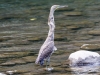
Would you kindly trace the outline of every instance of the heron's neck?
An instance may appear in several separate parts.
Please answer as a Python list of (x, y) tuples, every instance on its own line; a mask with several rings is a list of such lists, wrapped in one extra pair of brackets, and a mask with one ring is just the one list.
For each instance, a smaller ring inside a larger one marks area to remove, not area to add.
[(54, 18), (54, 8), (53, 10), (51, 7), (49, 16), (48, 21), (48, 25), (51, 26), (51, 25), (54, 26), (55, 25)]
[(55, 10), (52, 8), (51, 7), (49, 17), (52, 16), (53, 16)]
[(44, 43), (45, 44), (46, 44), (51, 41), (54, 41), (54, 31), (49, 30), (48, 35)]
[(54, 16), (54, 9), (51, 8), (48, 20), (49, 30), (50, 31), (54, 31), (55, 27)]
[(54, 33), (55, 25), (54, 18), (53, 13), (54, 15), (54, 9), (51, 8), (48, 20), (49, 29), (48, 36), (45, 41), (44, 44), (48, 42), (49, 41), (53, 41), (54, 39)]
[(48, 37), (54, 38), (54, 30), (50, 29), (49, 28)]

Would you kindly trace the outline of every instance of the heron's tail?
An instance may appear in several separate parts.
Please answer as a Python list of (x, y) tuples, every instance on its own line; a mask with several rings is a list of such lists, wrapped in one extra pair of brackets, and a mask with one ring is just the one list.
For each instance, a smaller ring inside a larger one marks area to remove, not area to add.
[(37, 58), (35, 62), (35, 64), (38, 64), (39, 63), (39, 59)]
[(35, 62), (35, 64), (38, 64), (43, 65), (44, 63), (44, 59), (41, 59), (41, 61), (38, 57)]

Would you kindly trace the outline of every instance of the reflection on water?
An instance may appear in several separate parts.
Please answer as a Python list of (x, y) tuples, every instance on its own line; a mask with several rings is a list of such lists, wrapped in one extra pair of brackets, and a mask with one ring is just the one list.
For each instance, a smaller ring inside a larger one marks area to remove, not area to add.
[(93, 66), (87, 66), (83, 67), (73, 67), (70, 69), (74, 72), (71, 73), (74, 75), (89, 75), (93, 74), (94, 75), (98, 75), (98, 74), (100, 71), (100, 67), (96, 66), (95, 67)]
[[(98, 71), (99, 66), (95, 70), (95, 68), (87, 68), (83, 67), (86, 69), (80, 68), (70, 69), (67, 63), (68, 62), (65, 62), (70, 54), (71, 53), (80, 49), (81, 45), (86, 44), (92, 44), (92, 46), (84, 47), (84, 49), (86, 49), (94, 51), (99, 53), (100, 54), (100, 8), (100, 0), (89, 0), (91, 1), (83, 0), (40, 0), (8, 0), (1, 0), (0, 3), (0, 72), (7, 74), (7, 71), (17, 71), (13, 73), (16, 75), (62, 75), (70, 75), (74, 74), (78, 72), (80, 74), (84, 74), (88, 73), (92, 75), (96, 74), (96, 75), (100, 74), (100, 71)], [(43, 67), (39, 65), (35, 65), (35, 61), (39, 50), (47, 35), (48, 31), (48, 27), (47, 23), (49, 12), (50, 7), (55, 4), (66, 5), (70, 6), (68, 8), (64, 9), (57, 10), (55, 13), (55, 21), (56, 25), (55, 34), (55, 44), (58, 50), (51, 56), (51, 64), (54, 69), (52, 72), (48, 72), (43, 69), (45, 65)], [(91, 69), (89, 71), (92, 69), (93, 72), (86, 72), (87, 69)], [(82, 70), (83, 72), (80, 71)], [(74, 71), (75, 73), (72, 72)]]

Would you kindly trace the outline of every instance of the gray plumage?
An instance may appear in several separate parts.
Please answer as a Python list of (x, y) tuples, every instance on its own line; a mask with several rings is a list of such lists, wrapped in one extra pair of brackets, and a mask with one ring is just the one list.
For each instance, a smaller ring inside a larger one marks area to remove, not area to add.
[[(58, 8), (67, 7), (67, 6), (53, 5), (50, 10), (50, 12), (48, 20), (49, 30), (48, 35), (45, 41), (41, 47), (37, 58), (35, 63), (37, 64), (40, 63), (40, 65), (43, 65), (44, 61), (45, 58), (46, 60), (46, 61), (50, 62), (50, 57), (52, 53), (56, 50), (57, 50), (57, 49), (54, 44), (54, 34), (55, 24), (54, 19), (54, 15), (53, 15), (55, 10)], [(47, 67), (47, 64), (46, 65)]]

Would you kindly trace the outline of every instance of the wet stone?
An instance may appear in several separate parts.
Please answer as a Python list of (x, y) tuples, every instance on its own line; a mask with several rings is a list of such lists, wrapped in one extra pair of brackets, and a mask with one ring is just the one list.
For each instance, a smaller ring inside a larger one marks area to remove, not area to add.
[(22, 75), (34, 75), (34, 73), (25, 73)]
[(25, 56), (27, 57), (23, 57), (23, 58), (27, 63), (34, 62), (35, 62), (36, 58), (37, 57), (31, 56)]
[(92, 30), (87, 33), (91, 35), (95, 35), (99, 36), (100, 34), (100, 30)]
[(36, 72), (33, 73), (37, 75), (40, 74), (38, 75), (43, 74), (41, 75), (50, 74), (52, 71), (52, 73), (56, 73), (59, 72), (59, 73), (65, 70), (62, 68), (56, 67), (52, 67), (53, 69), (49, 71), (45, 68), (38, 69)]
[(63, 65), (60, 63), (54, 63), (52, 62), (51, 66), (54, 67), (61, 67)]
[(73, 25), (71, 26), (67, 26), (67, 29), (76, 30), (81, 28), (83, 27)]
[(3, 59), (8, 58), (16, 58), (26, 56), (30, 54), (30, 52), (7, 52), (9, 53), (6, 52), (2, 54), (0, 54), (0, 58), (2, 59), (5, 58)]
[[(66, 21), (66, 24), (60, 24), (63, 25), (65, 27), (67, 27), (67, 25), (70, 29), (70, 26), (83, 27), (83, 28), (87, 27), (91, 27), (95, 25), (94, 24), (92, 21), (86, 20), (74, 21), (68, 20), (70, 21)], [(64, 20), (64, 22), (65, 22), (65, 21)]]
[(5, 20), (13, 18), (11, 15), (2, 15), (1, 17), (0, 15), (0, 20)]
[(26, 64), (25, 60), (21, 58), (12, 60), (10, 60), (16, 64)]
[(17, 72), (17, 70), (12, 70), (14, 71), (8, 71), (4, 72), (8, 75), (11, 75)]
[(81, 46), (85, 43), (83, 42), (74, 42), (73, 45), (80, 47)]
[(31, 42), (43, 41), (44, 39), (41, 37), (35, 37), (33, 38), (28, 38), (27, 40)]
[(3, 66), (14, 66), (16, 64), (14, 62), (8, 61), (9, 62), (1, 63), (0, 65)]
[[(94, 36), (79, 36), (81, 37), (77, 37), (74, 39), (79, 40), (88, 40), (92, 38)], [(83, 31), (83, 33), (84, 33), (84, 32)]]
[(60, 67), (65, 68), (69, 68), (69, 66), (70, 60), (67, 59), (66, 61), (62, 62), (62, 66)]
[(10, 55), (0, 54), (0, 59), (4, 59), (8, 57), (8, 58), (11, 57)]
[(7, 75), (4, 73), (0, 73), (0, 75)]
[(57, 67), (53, 67), (55, 68), (51, 71), (54, 72), (60, 72), (64, 70), (63, 68)]
[(68, 41), (67, 37), (62, 37), (62, 35), (55, 35), (55, 39), (53, 40), (58, 41)]
[(0, 48), (10, 47), (14, 46), (14, 43), (0, 43)]
[(10, 40), (9, 43), (13, 43), (15, 45), (28, 45), (32, 43), (26, 40)]
[(7, 73), (5, 74), (10, 75), (8, 74), (13, 75), (19, 74), (18, 75), (20, 74), (23, 75), (23, 73), (27, 73), (29, 71), (19, 70), (13, 70), (9, 71), (11, 70), (5, 72)]
[(6, 60), (3, 59), (2, 61), (0, 58), (0, 64), (5, 62)]
[(86, 50), (100, 50), (100, 45), (98, 44), (83, 44), (81, 47), (81, 49)]
[(9, 37), (0, 37), (0, 42), (6, 41), (12, 39)]
[(94, 11), (99, 11), (100, 9), (100, 5), (96, 5), (92, 6), (89, 6), (88, 5), (87, 10)]
[(14, 52), (10, 54), (14, 55), (18, 57), (21, 57), (26, 56), (30, 54), (31, 53), (27, 51), (25, 52)]
[(61, 50), (57, 51), (56, 51), (52, 54), (57, 55), (61, 55), (65, 53), (65, 51)]

